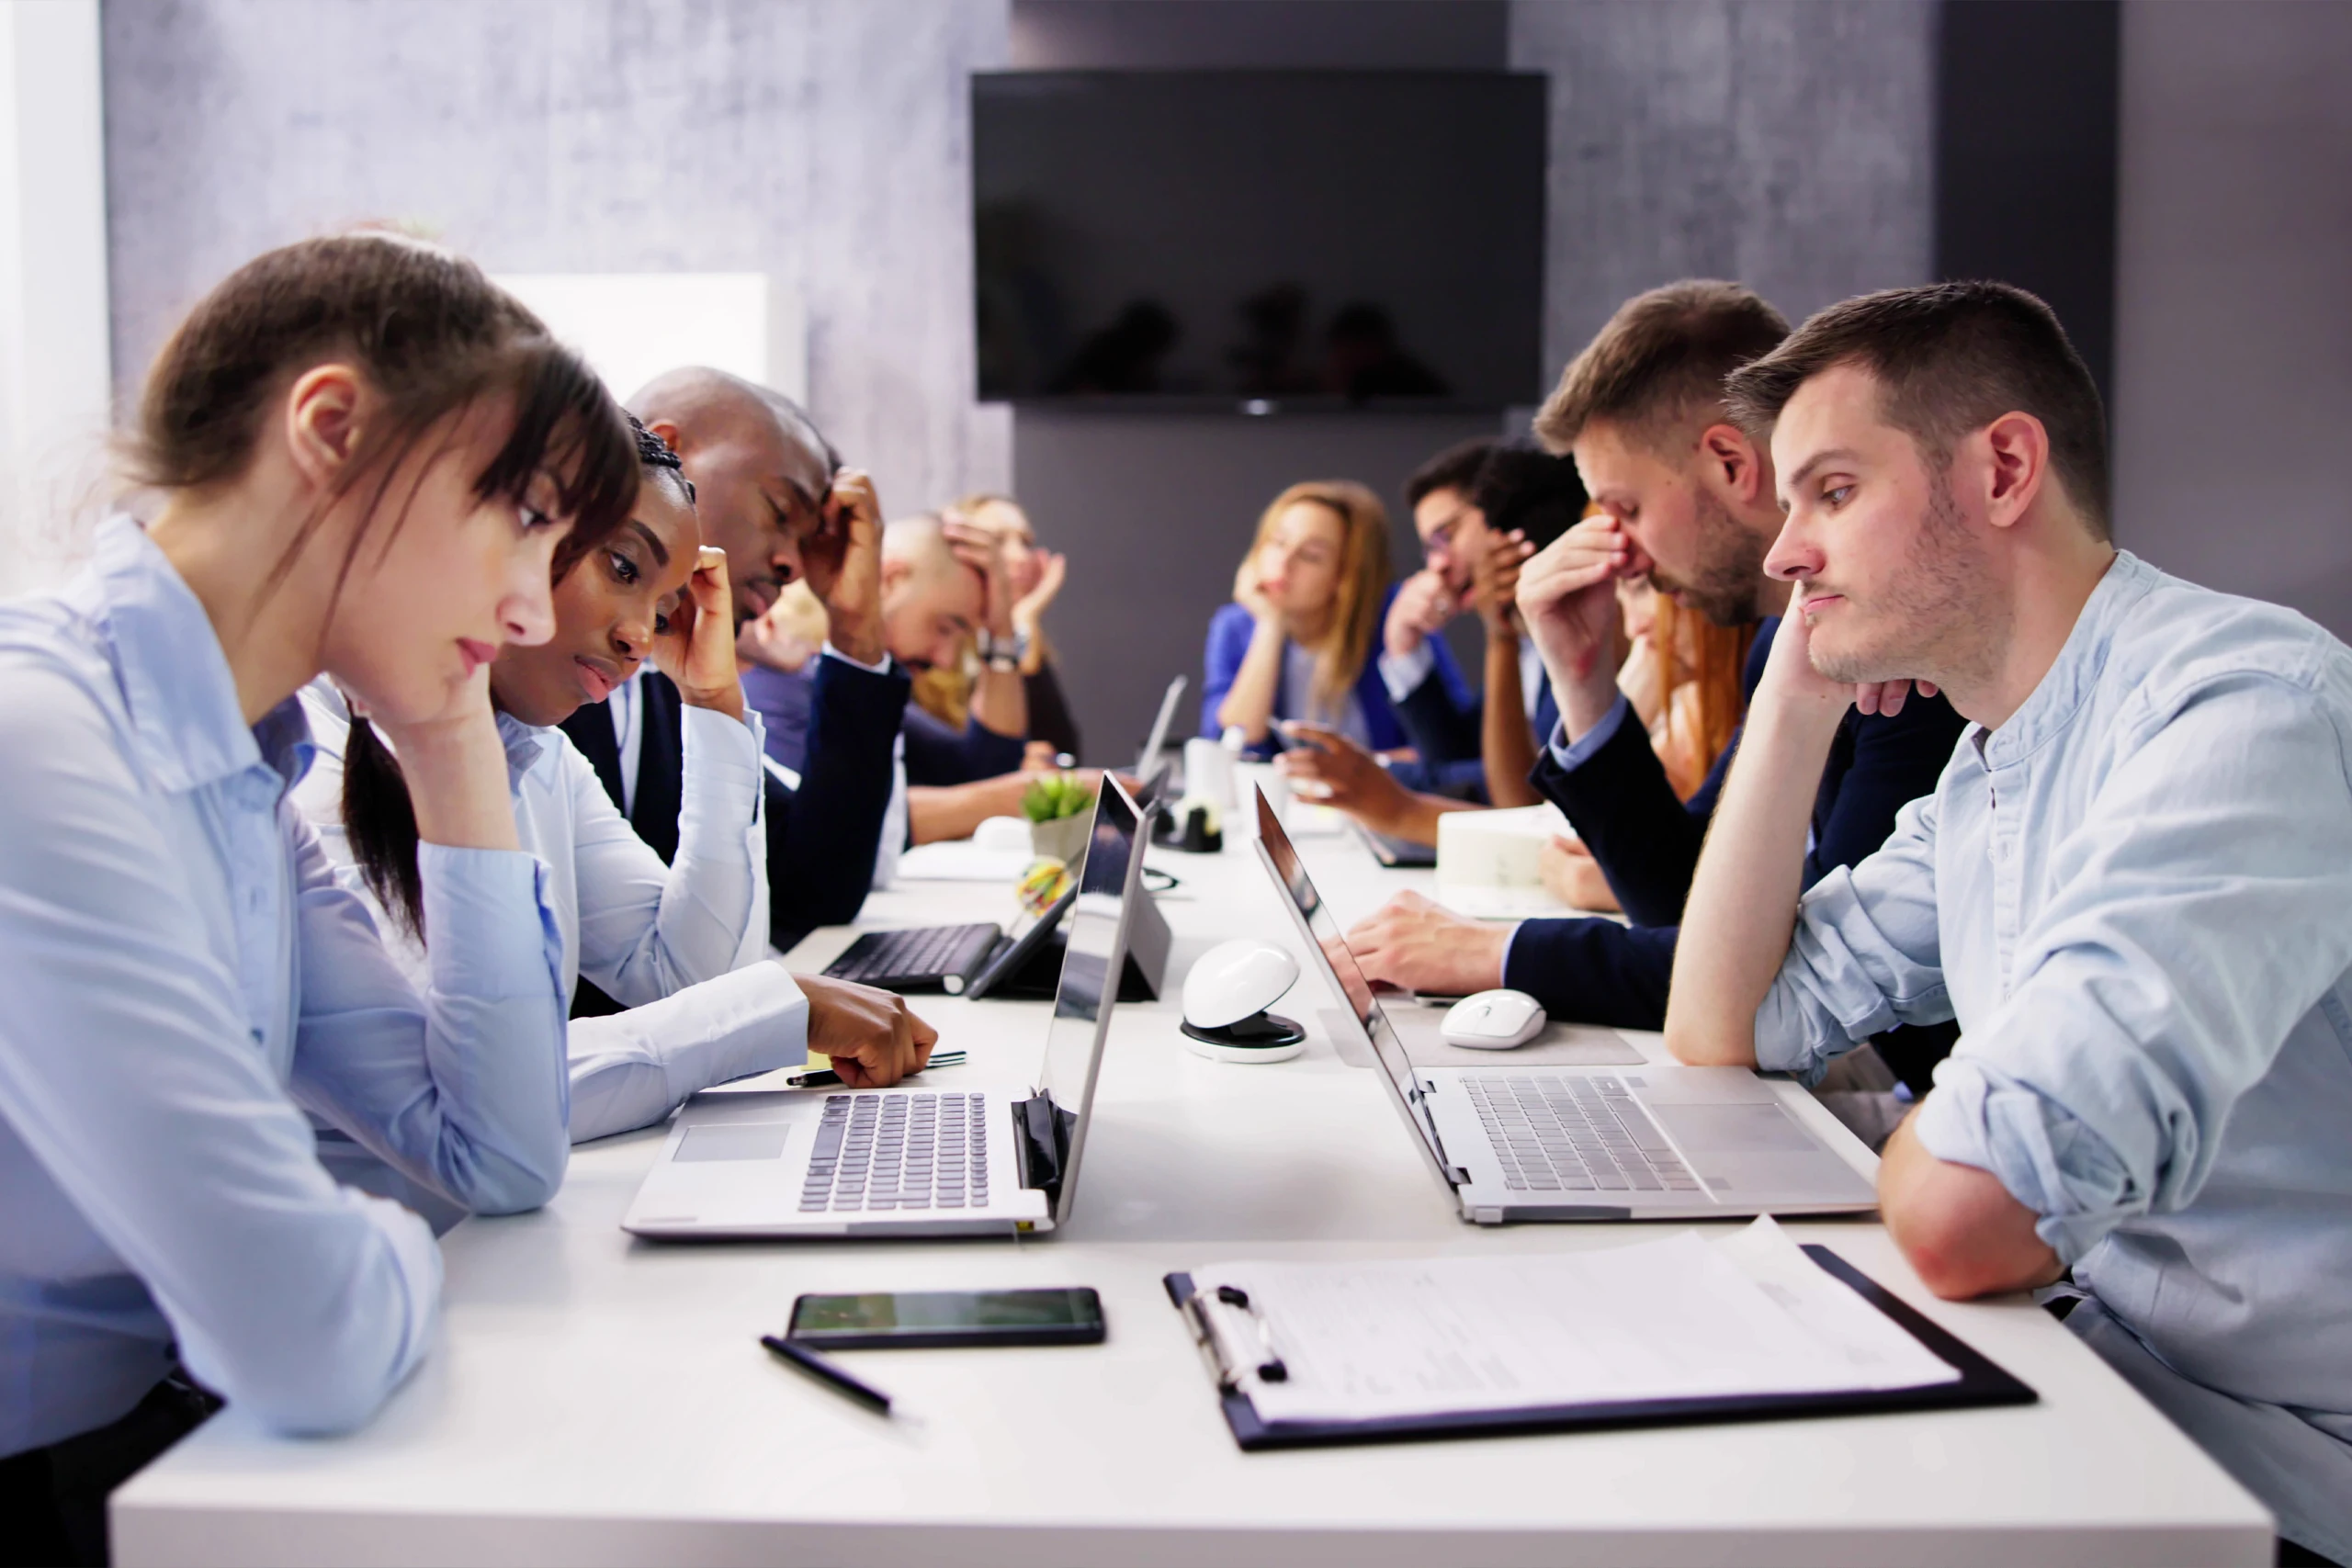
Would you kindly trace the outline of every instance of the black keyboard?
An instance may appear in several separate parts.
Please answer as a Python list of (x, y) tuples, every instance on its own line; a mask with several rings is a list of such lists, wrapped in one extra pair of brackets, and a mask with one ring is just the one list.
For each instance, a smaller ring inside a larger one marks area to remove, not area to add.
[(957, 995), (985, 964), (1003, 933), (993, 922), (967, 925), (876, 931), (860, 936), (823, 974), (827, 976), (898, 991), (936, 989)]

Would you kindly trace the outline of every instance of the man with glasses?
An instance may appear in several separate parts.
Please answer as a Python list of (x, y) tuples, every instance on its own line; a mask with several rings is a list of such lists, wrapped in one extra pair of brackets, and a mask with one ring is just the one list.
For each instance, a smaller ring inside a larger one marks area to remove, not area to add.
[[(1467, 783), (1478, 798), (1497, 807), (1532, 806), (1541, 798), (1530, 780), (1539, 737), (1549, 733), (1559, 716), (1544, 665), (1513, 603), (1520, 571), (1527, 558), (1577, 523), (1589, 500), (1573, 461), (1521, 442), (1463, 442), (1430, 460), (1408, 481), (1408, 495), (1425, 551), (1426, 568), (1401, 586), (1385, 623), (1380, 668), (1403, 722), (1440, 789)], [(1465, 706), (1448, 703), (1443, 685), (1431, 679), (1430, 650), (1437, 629), (1464, 612), (1478, 615), (1487, 636), (1482, 701)]]
[(1478, 476), (1500, 443), (1476, 437), (1452, 446), (1422, 464), (1407, 480), (1406, 499), (1424, 550), (1424, 567), (1401, 583), (1385, 616), (1377, 663), (1389, 695), (1421, 759), (1417, 781), (1442, 794), (1484, 797), (1489, 782), (1481, 758), (1479, 707), (1457, 699), (1465, 687), (1441, 633), (1458, 615), (1478, 609), (1479, 568), (1500, 536), (1489, 527), (1475, 491)]

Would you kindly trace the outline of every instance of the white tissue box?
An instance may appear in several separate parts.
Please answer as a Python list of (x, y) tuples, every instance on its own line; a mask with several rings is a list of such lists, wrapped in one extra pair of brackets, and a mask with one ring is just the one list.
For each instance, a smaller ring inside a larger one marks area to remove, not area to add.
[(1438, 818), (1435, 901), (1456, 912), (1476, 919), (1518, 919), (1571, 913), (1542, 886), (1538, 859), (1543, 846), (1553, 837), (1575, 838), (1574, 831), (1557, 808), (1547, 803), (1530, 807), (1445, 813)]

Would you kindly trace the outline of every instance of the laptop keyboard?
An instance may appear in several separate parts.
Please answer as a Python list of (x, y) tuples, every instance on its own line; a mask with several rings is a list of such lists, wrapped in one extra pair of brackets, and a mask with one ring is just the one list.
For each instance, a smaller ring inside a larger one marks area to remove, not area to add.
[(1464, 1080), (1509, 1189), (1516, 1190), (1698, 1191), (1701, 1186), (1622, 1080), (1610, 1076), (1528, 1075), (1472, 1077)]
[(974, 956), (986, 952), (1001, 931), (991, 923), (871, 931), (860, 937), (824, 973), (827, 976), (863, 983), (934, 981), (951, 973), (959, 976)]
[(982, 1094), (881, 1091), (827, 1096), (799, 1205), (801, 1212), (985, 1209), (989, 1198), (985, 1099)]

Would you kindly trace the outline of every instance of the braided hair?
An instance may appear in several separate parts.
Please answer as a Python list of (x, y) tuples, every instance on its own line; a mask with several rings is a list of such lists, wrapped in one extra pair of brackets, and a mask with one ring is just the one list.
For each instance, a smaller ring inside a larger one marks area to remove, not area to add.
[(683, 475), (683, 462), (680, 455), (659, 435), (648, 429), (636, 414), (624, 412), (635, 440), (639, 461), (645, 467), (674, 476), (689, 506), (695, 502), (695, 486)]

